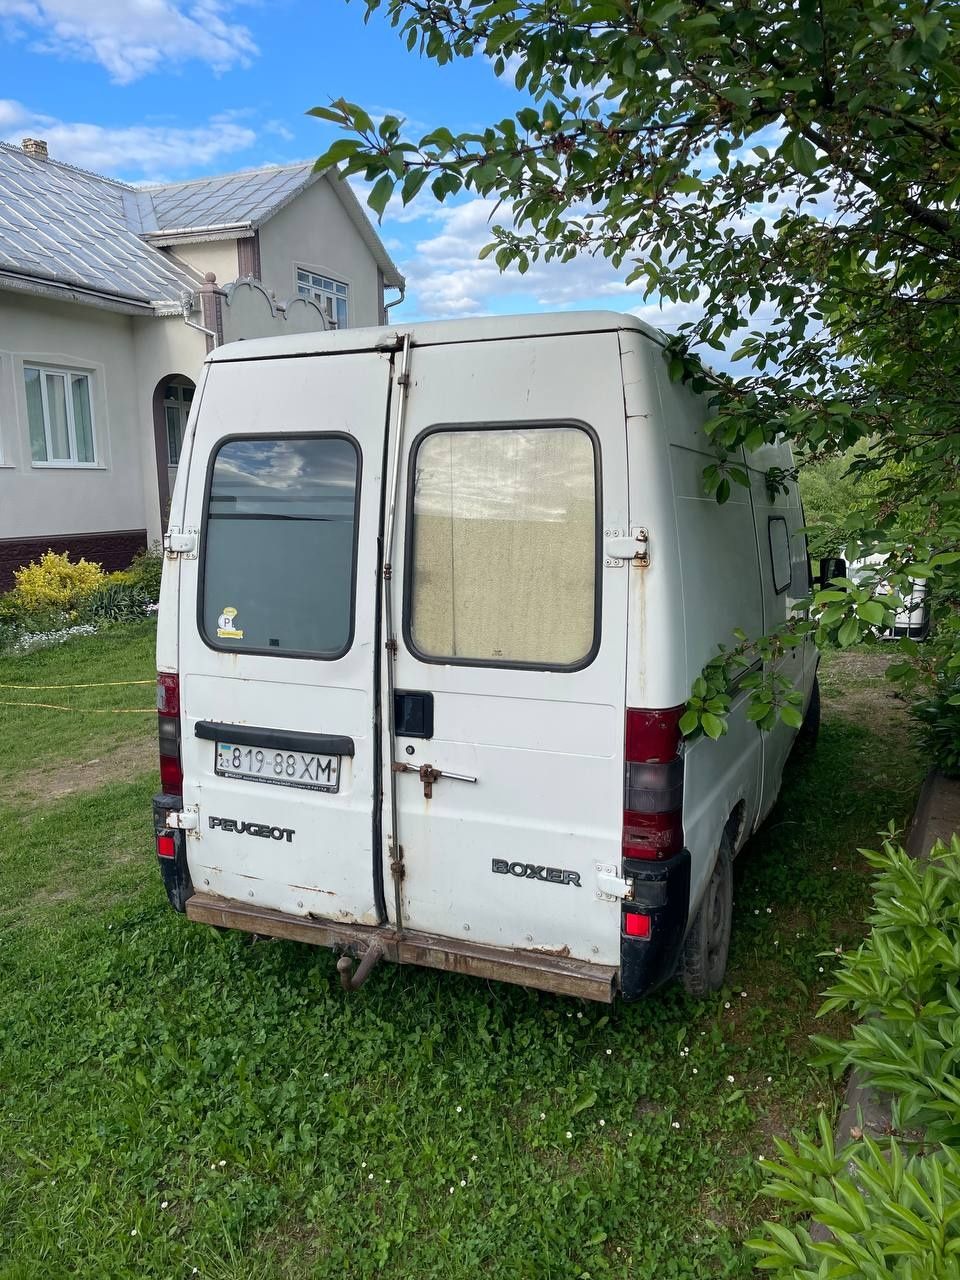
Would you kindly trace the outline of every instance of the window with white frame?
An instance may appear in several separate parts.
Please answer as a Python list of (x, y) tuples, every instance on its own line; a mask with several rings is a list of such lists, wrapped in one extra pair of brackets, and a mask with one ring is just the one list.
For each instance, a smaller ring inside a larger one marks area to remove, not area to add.
[(337, 328), (347, 327), (348, 321), (349, 285), (305, 268), (297, 268), (297, 290), (300, 295), (312, 299), (321, 307), (332, 327)]
[(90, 375), (69, 370), (24, 364), (24, 374), (31, 452), (33, 463), (69, 466), (96, 465)]
[(192, 384), (187, 385), (185, 379), (177, 379), (167, 383), (164, 389), (164, 412), (169, 466), (176, 466), (179, 462), (184, 433), (192, 402), (194, 389)]

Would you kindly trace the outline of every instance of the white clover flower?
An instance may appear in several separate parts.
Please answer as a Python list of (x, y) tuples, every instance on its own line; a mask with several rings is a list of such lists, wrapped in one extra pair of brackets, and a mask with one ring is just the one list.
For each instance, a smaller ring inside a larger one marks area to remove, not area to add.
[(694, 1067), (692, 1070), (693, 1075), (694, 1074), (698, 1074), (698, 1069)]
[(165, 1210), (168, 1208), (169, 1204), (168, 1200), (163, 1200), (160, 1205), (161, 1210)]
[(477, 1154), (476, 1153), (471, 1156), (471, 1161), (476, 1162), (478, 1158)]
[(454, 1194), (455, 1188), (451, 1185), (448, 1190), (448, 1191), (450, 1195)]
[(772, 1083), (773, 1077), (769, 1075), (766, 1078), (767, 1083)]
[(676, 1130), (680, 1130), (680, 1126), (679, 1122), (675, 1121), (673, 1122), (672, 1123), (672, 1128)]
[(367, 1164), (367, 1162), (362, 1160), (361, 1164), (361, 1168), (366, 1168)]
[(546, 1114), (541, 1112), (539, 1116), (540, 1120), (542, 1121), (546, 1119)]
[(766, 911), (767, 914), (772, 914), (772, 908), (767, 906)]
[(747, 992), (742, 990), (740, 994), (741, 998), (747, 998)]
[(465, 1179), (461, 1179), (460, 1184), (461, 1187), (465, 1187), (467, 1184)]
[(221, 1168), (225, 1167), (227, 1163), (225, 1159), (221, 1159), (218, 1163)]
[(605, 1120), (601, 1118), (599, 1121), (599, 1126), (604, 1128), (605, 1124)]
[(608, 1056), (612, 1055), (613, 1050), (610, 1048), (606, 1048), (606, 1053)]
[(568, 1140), (573, 1138), (572, 1137), (572, 1132), (568, 1130), (565, 1135)]
[(582, 1019), (583, 1015), (582, 1011), (578, 1011), (577, 1016), (578, 1019)]
[(731, 1006), (729, 1001), (728, 1001), (724, 1003), (724, 1008), (728, 1010), (729, 1010)]
[(372, 1181), (373, 1179), (374, 1181), (374, 1174), (371, 1172), (368, 1176), (368, 1180)]
[(754, 909), (754, 913), (755, 915), (759, 915), (759, 909)]
[(131, 1237), (135, 1237), (138, 1233), (137, 1228), (133, 1228), (130, 1232)]
[(825, 972), (824, 971), (824, 967), (823, 966), (819, 966), (818, 972), (821, 973)]
[(391, 1184), (391, 1180), (392, 1179), (388, 1178), (384, 1180), (386, 1185), (390, 1185)]
[(462, 1107), (461, 1105), (457, 1105), (455, 1109), (457, 1114), (463, 1113), (462, 1112)]
[(728, 1083), (732, 1083), (731, 1084), (735, 1082), (735, 1077), (731, 1074), (726, 1077)]

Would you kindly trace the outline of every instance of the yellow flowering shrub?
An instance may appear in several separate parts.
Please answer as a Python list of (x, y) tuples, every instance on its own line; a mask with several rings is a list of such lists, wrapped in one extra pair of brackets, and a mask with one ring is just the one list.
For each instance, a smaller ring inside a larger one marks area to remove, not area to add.
[(39, 612), (49, 609), (70, 610), (102, 584), (105, 576), (100, 564), (82, 559), (72, 562), (66, 553), (61, 554), (48, 550), (39, 560), (21, 568), (14, 573), (16, 585), (11, 593), (22, 610)]

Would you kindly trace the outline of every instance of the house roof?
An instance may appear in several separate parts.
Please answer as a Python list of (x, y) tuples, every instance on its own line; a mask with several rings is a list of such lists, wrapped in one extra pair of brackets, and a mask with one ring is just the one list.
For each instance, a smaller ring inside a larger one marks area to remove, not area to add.
[[(0, 282), (36, 291), (69, 290), (138, 309), (176, 307), (183, 292), (196, 289), (197, 275), (160, 249), (183, 241), (249, 235), (320, 176), (309, 164), (269, 168), (141, 189), (49, 159), (39, 160), (8, 144), (0, 143)], [(330, 174), (331, 184), (381, 269), (387, 286), (402, 287), (403, 280), (348, 184)]]
[(161, 185), (144, 189), (142, 195), (151, 199), (156, 227), (144, 227), (144, 233), (156, 245), (171, 245), (200, 236), (211, 239), (251, 233), (322, 176), (327, 176), (351, 220), (383, 272), (387, 287), (402, 288), (404, 281), (349, 184), (330, 171), (319, 173), (309, 163), (273, 167)]
[(197, 278), (183, 266), (144, 241), (129, 223), (125, 210), (125, 197), (135, 189), (54, 161), (33, 159), (14, 146), (0, 143), (0, 273), (25, 286), (53, 286), (149, 309), (154, 304), (176, 305), (184, 289), (195, 290)]

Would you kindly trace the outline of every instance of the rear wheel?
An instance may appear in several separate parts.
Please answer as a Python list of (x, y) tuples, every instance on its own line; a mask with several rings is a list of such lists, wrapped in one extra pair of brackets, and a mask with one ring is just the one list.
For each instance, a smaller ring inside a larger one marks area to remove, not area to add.
[(818, 678), (815, 677), (810, 699), (803, 723), (797, 734), (797, 746), (802, 750), (812, 750), (818, 740), (821, 718), (821, 702)]
[(704, 997), (722, 986), (726, 970), (729, 949), (732, 915), (732, 842), (726, 831), (722, 838), (716, 862), (700, 907), (685, 941), (680, 963), (680, 974), (683, 985), (688, 994), (695, 997)]

